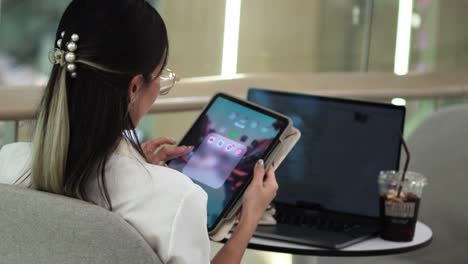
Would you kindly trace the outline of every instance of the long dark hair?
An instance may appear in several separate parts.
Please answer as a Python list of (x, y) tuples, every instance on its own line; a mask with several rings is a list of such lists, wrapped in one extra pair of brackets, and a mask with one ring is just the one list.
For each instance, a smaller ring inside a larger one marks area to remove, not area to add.
[(63, 14), (56, 33), (56, 40), (63, 39), (60, 48), (66, 51), (66, 44), (73, 33), (78, 35), (76, 60), (90, 63), (76, 63), (76, 78), (72, 78), (64, 65), (56, 64), (53, 68), (38, 113), (38, 120), (33, 141), (32, 185), (38, 189), (90, 201), (85, 188), (92, 178), (98, 177), (99, 188), (104, 196), (111, 210), (112, 206), (106, 186), (105, 175), (106, 162), (122, 139), (126, 140), (144, 157), (143, 152), (136, 136), (135, 129), (129, 114), (129, 101), (128, 89), (131, 79), (141, 73), (147, 83), (151, 74), (159, 64), (165, 65), (168, 52), (168, 39), (165, 24), (156, 10), (144, 0), (73, 0)]

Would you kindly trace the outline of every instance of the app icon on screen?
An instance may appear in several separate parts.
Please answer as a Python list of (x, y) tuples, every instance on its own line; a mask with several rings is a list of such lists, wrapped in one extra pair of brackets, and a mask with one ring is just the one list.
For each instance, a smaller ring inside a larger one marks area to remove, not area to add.
[(228, 144), (226, 147), (226, 151), (232, 151), (232, 149), (236, 146), (232, 144)]
[(259, 124), (259, 122), (257, 121), (253, 121), (250, 126), (252, 127), (250, 128), (257, 128)]
[[(211, 133), (204, 138), (201, 144), (187, 163), (182, 170), (182, 172), (194, 180), (213, 188), (217, 189), (221, 187), (229, 177), (236, 166), (238, 165), (246, 151), (247, 147), (238, 142), (215, 133)], [(209, 141), (211, 137), (217, 139), (216, 144), (210, 144)], [(225, 146), (224, 148), (220, 147), (220, 142)]]
[(211, 136), (208, 138), (208, 143), (211, 144), (215, 142), (215, 137)]
[(241, 122), (235, 122), (234, 125), (239, 128), (244, 129), (245, 128), (245, 124)]
[(229, 132), (229, 136), (232, 138), (236, 138), (238, 134), (237, 131), (233, 130)]
[(238, 114), (239, 113), (233, 112), (229, 115), (229, 119), (231, 119), (232, 120), (237, 118)]
[(236, 148), (235, 155), (238, 156), (242, 155), (243, 151), (243, 149), (242, 148), (238, 148), (237, 150)]
[(217, 143), (217, 145), (219, 148), (223, 147), (224, 143), (224, 141), (223, 140), (219, 140)]

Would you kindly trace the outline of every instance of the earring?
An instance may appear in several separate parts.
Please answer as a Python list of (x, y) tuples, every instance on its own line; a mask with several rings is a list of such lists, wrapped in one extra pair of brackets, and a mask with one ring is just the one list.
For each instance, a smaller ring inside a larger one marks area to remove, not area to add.
[(130, 98), (130, 100), (129, 105), (133, 105), (134, 104), (136, 99), (136, 95)]

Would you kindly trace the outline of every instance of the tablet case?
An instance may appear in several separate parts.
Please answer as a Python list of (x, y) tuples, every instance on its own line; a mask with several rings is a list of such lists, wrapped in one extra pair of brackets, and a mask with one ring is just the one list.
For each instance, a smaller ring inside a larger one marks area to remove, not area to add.
[[(301, 133), (296, 127), (290, 126), (288, 130), (284, 132), (279, 141), (279, 142), (273, 150), (269, 157), (265, 162), (265, 168), (268, 169), (271, 165), (273, 161), (277, 168), (301, 137)], [(219, 241), (223, 240), (232, 228), (237, 221), (239, 209), (241, 208), (243, 198), (240, 198), (236, 204), (232, 207), (227, 215), (220, 222), (209, 234), (210, 239), (214, 241)]]

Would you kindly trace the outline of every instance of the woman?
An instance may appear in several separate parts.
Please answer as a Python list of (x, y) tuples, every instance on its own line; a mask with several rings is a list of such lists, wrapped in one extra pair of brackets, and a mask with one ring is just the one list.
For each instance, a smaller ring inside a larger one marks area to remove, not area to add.
[[(186, 176), (163, 166), (158, 166), (160, 162), (190, 153), (191, 147), (175, 147), (172, 139), (159, 139), (140, 145), (135, 135), (135, 127), (159, 95), (167, 93), (173, 84), (173, 75), (163, 76), (169, 49), (166, 28), (162, 19), (155, 9), (143, 0), (73, 0), (65, 11), (58, 27), (56, 47), (49, 57), (54, 64), (39, 110), (37, 124), (32, 144), (18, 143), (5, 146), (0, 152), (0, 182), (25, 185), (36, 189), (77, 198), (105, 207), (119, 215), (136, 228), (165, 263), (206, 263), (210, 261), (209, 239), (206, 228), (207, 222), (206, 193)], [(212, 263), (239, 263), (260, 218), (278, 190), (273, 170), (264, 171), (263, 162), (259, 160), (254, 170), (254, 179), (245, 194), (239, 224), (231, 238), (213, 259)]]

